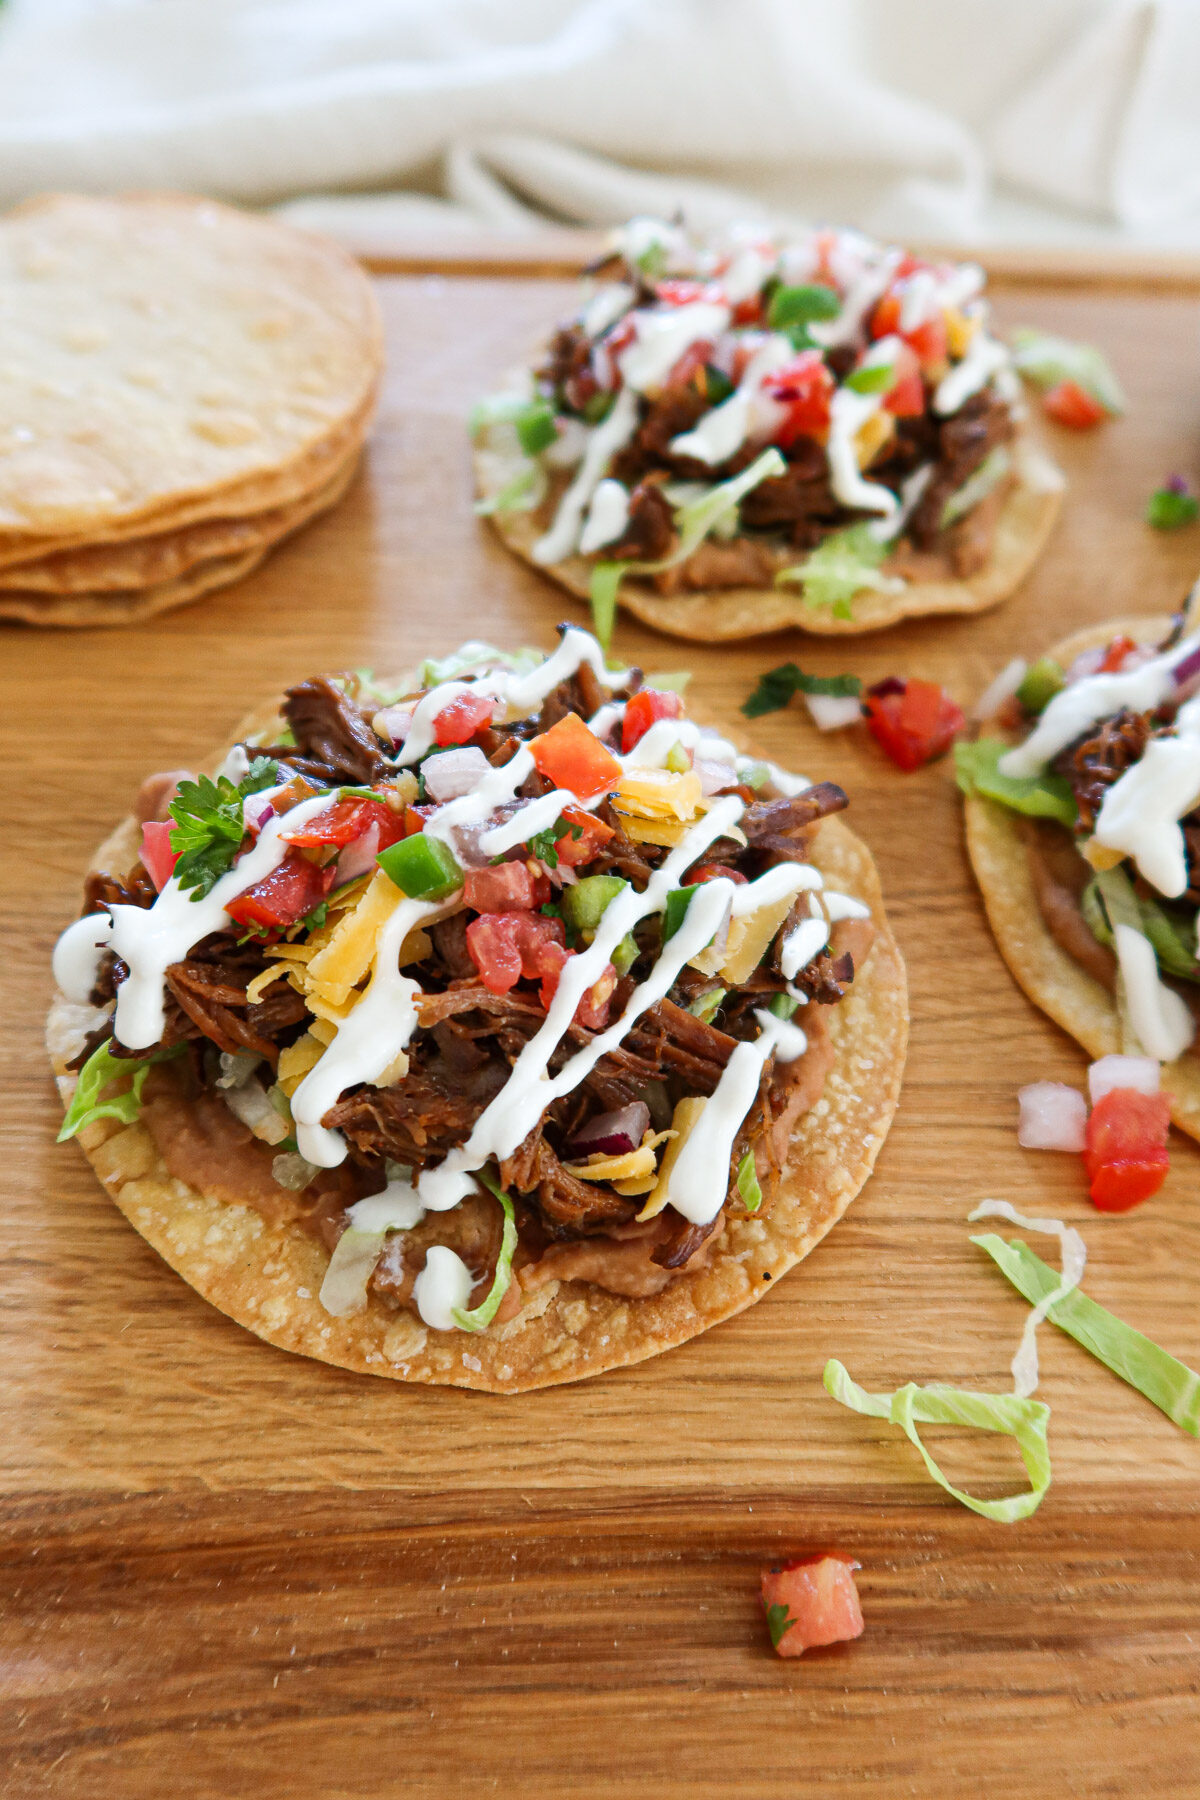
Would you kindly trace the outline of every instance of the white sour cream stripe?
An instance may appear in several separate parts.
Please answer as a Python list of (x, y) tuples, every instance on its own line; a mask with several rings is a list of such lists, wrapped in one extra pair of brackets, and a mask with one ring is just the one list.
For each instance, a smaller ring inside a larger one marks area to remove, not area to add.
[(1050, 700), (1030, 736), (999, 759), (1002, 774), (1020, 777), (1040, 774), (1052, 759), (1091, 726), (1127, 707), (1136, 712), (1150, 711), (1163, 703), (1174, 691), (1173, 669), (1200, 646), (1200, 632), (1186, 638), (1169, 651), (1127, 671), (1090, 675), (1071, 682)]

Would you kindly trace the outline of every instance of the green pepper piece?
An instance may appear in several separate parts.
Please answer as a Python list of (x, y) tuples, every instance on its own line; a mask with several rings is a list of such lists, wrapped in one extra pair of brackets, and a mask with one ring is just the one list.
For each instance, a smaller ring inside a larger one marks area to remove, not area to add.
[(1049, 656), (1042, 656), (1030, 667), (1016, 690), (1016, 697), (1021, 706), (1030, 714), (1040, 714), (1049, 702), (1065, 685), (1065, 672), (1057, 660)]
[(462, 870), (451, 852), (441, 841), (422, 832), (399, 841), (379, 853), (375, 861), (392, 882), (410, 898), (435, 901), (443, 898), (462, 885), (463, 877)]
[(612, 952), (611, 961), (618, 975), (623, 976), (632, 967), (640, 952), (635, 938), (630, 932), (621, 941)]
[(845, 379), (845, 386), (855, 392), (862, 394), (884, 393), (892, 386), (895, 378), (896, 368), (893, 363), (876, 363), (862, 366), (852, 371)]
[(783, 1020), (790, 1020), (800, 1003), (794, 996), (784, 992), (774, 994), (766, 1009), (775, 1016)]
[(668, 894), (664, 911), (662, 938), (664, 944), (671, 939), (682, 925), (691, 899), (700, 884), (691, 884), (673, 890)]
[(771, 297), (768, 310), (768, 323), (772, 329), (787, 333), (798, 350), (812, 346), (813, 340), (807, 328), (811, 323), (836, 318), (841, 310), (841, 300), (834, 289), (824, 284), (804, 284), (778, 286)]
[(607, 907), (629, 884), (621, 878), (611, 875), (595, 875), (582, 878), (574, 884), (562, 890), (561, 905), (564, 919), (579, 932), (594, 934)]

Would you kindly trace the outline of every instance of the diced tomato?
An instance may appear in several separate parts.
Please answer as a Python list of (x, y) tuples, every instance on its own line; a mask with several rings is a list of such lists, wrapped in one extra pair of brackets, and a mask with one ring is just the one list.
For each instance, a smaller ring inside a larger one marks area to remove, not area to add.
[(904, 332), (900, 324), (903, 302), (903, 282), (883, 296), (873, 312), (870, 327), (870, 336), (876, 340), (894, 334), (899, 336), (914, 353), (921, 367), (932, 367), (945, 361), (948, 354), (948, 334), (943, 314), (938, 311), (918, 325)]
[(483, 914), (469, 924), (466, 932), (467, 948), (485, 986), (493, 993), (506, 993), (521, 978), (541, 980), (552, 973), (556, 976), (567, 954), (565, 947), (565, 928), (561, 919), (538, 913), (515, 911)]
[(485, 696), (469, 691), (458, 695), (437, 713), (433, 722), (435, 742), (442, 747), (465, 744), (485, 725), (490, 724), (494, 710), (495, 701)]
[(172, 873), (179, 854), (170, 847), (171, 832), (176, 828), (173, 820), (161, 821), (151, 820), (143, 823), (141, 859), (152, 880), (157, 891), (161, 893)]
[(1130, 653), (1140, 648), (1136, 642), (1127, 635), (1122, 634), (1118, 636), (1108, 645), (1096, 671), (1102, 673), (1120, 671)]
[(655, 722), (661, 719), (679, 719), (684, 713), (682, 697), (675, 692), (641, 688), (627, 703), (622, 726), (622, 752), (628, 755)]
[(884, 408), (895, 417), (922, 417), (926, 408), (925, 388), (917, 355), (906, 343), (902, 343), (897, 361), (897, 373), (895, 382), (884, 398)]
[(672, 306), (683, 306), (699, 300), (706, 295), (706, 285), (694, 279), (667, 279), (656, 284), (655, 293), (657, 300), (662, 304)]
[(404, 837), (412, 836), (424, 830), (425, 822), (437, 809), (431, 802), (422, 804), (406, 806), (404, 813)]
[[(573, 1016), (575, 1023), (588, 1030), (602, 1030), (607, 1023), (610, 1003), (618, 978), (613, 964), (607, 964), (598, 980), (581, 996)], [(562, 970), (575, 953), (563, 951), (557, 967), (550, 970), (543, 976), (540, 988), (540, 997), (544, 1008), (548, 1011), (554, 999)]]
[(576, 837), (571, 829), (557, 840), (556, 846), (559, 863), (569, 868), (579, 867), (589, 862), (615, 834), (614, 829), (581, 808), (566, 806), (561, 814), (570, 828), (578, 827), (580, 835)]
[(904, 252), (896, 268), (894, 276), (894, 280), (902, 280), (919, 271), (933, 267), (928, 262), (910, 252)]
[(761, 1572), (761, 1598), (776, 1653), (785, 1659), (802, 1655), (805, 1650), (859, 1637), (865, 1627), (853, 1572), (860, 1564), (840, 1552), (804, 1556)]
[(463, 893), (465, 904), (479, 913), (497, 914), (518, 911), (532, 911), (550, 899), (551, 884), (544, 874), (534, 872), (527, 861), (513, 860), (499, 864), (466, 870)]
[(868, 727), (886, 754), (903, 770), (911, 771), (944, 754), (967, 721), (962, 711), (938, 684), (911, 678), (898, 687), (894, 680), (886, 681), (868, 691), (866, 699)]
[(675, 390), (688, 386), (715, 354), (715, 344), (708, 340), (697, 340), (688, 347), (670, 370), (663, 384), (664, 389)]
[(1112, 1088), (1094, 1106), (1087, 1123), (1084, 1156), (1091, 1200), (1100, 1211), (1124, 1212), (1148, 1199), (1160, 1189), (1170, 1166), (1167, 1144), (1170, 1115), (1169, 1097), (1161, 1092), (1149, 1094), (1130, 1088)]
[(297, 850), (291, 850), (276, 869), (229, 903), (225, 911), (239, 924), (281, 929), (297, 923), (316, 907), (331, 889), (335, 873), (333, 865), (322, 868), (311, 862)]
[(763, 300), (761, 294), (757, 294), (735, 304), (732, 310), (732, 323), (737, 326), (742, 326), (760, 323), (763, 317)]
[(557, 787), (567, 789), (585, 801), (616, 785), (621, 775), (621, 766), (577, 713), (568, 713), (546, 732), (530, 741), (529, 747), (538, 771)]
[(803, 351), (764, 380), (764, 391), (789, 410), (783, 424), (773, 435), (779, 445), (787, 449), (800, 435), (817, 436), (828, 431), (835, 380), (820, 351), (812, 349)]
[(1083, 430), (1092, 429), (1108, 416), (1103, 405), (1078, 384), (1070, 380), (1063, 380), (1048, 390), (1042, 397), (1043, 410), (1056, 422), (1072, 429)]
[(401, 814), (394, 812), (382, 801), (357, 798), (337, 802), (328, 809), (310, 818), (294, 831), (285, 831), (282, 835), (290, 842), (301, 847), (333, 846), (340, 848), (365, 835), (372, 826), (377, 826), (379, 834), (377, 848), (384, 848), (406, 835), (404, 820)]
[(838, 234), (834, 229), (817, 232), (815, 243), (817, 265), (811, 277), (812, 282), (837, 288), (838, 284), (832, 269), (832, 256), (837, 246)]
[(682, 885), (695, 885), (721, 878), (729, 879), (736, 884), (748, 882), (748, 877), (736, 868), (715, 863), (702, 863), (693, 867), (685, 876)]

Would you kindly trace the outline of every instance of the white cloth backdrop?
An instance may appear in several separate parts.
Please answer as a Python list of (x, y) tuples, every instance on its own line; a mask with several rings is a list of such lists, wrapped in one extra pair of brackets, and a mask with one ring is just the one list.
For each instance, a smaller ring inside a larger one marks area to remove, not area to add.
[(595, 224), (681, 204), (700, 223), (751, 211), (787, 218), (850, 219), (884, 235), (960, 240), (1126, 241), (1200, 247), (1200, 0), (803, 0), (9, 0), (0, 12), (0, 204), (46, 188), (176, 187), (286, 209), (355, 241), (479, 225), (526, 230), (539, 220)]

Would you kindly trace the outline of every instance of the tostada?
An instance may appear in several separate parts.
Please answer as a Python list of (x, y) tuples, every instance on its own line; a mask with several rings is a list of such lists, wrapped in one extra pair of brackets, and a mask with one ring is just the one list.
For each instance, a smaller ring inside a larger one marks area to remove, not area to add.
[(213, 776), (156, 776), (87, 877), (83, 917), (59, 939), (49, 1045), (74, 1133), (125, 1215), (175, 1270), (216, 1306), (269, 1341), (352, 1369), (497, 1391), (519, 1391), (615, 1368), (670, 1348), (751, 1303), (826, 1233), (868, 1177), (896, 1106), (907, 1032), (906, 982), (869, 853), (838, 817), (847, 795), (759, 761), (686, 716), (679, 694), (646, 686), (638, 670), (609, 670), (594, 636), (566, 627), (552, 656), (473, 645), (385, 689), (352, 675), (303, 680), (244, 732)]
[(592, 603), (600, 635), (607, 636), (616, 602), (656, 629), (704, 642), (796, 627), (823, 633), (862, 633), (913, 615), (980, 611), (1006, 597), (1030, 569), (1062, 502), (1062, 476), (1032, 441), (1010, 352), (992, 332), (983, 272), (976, 264), (932, 263), (849, 230), (808, 232), (786, 239), (747, 225), (701, 242), (663, 221), (635, 219), (622, 230), (573, 315), (558, 326), (532, 364), (476, 409), (473, 424), (479, 504), (510, 548)]

